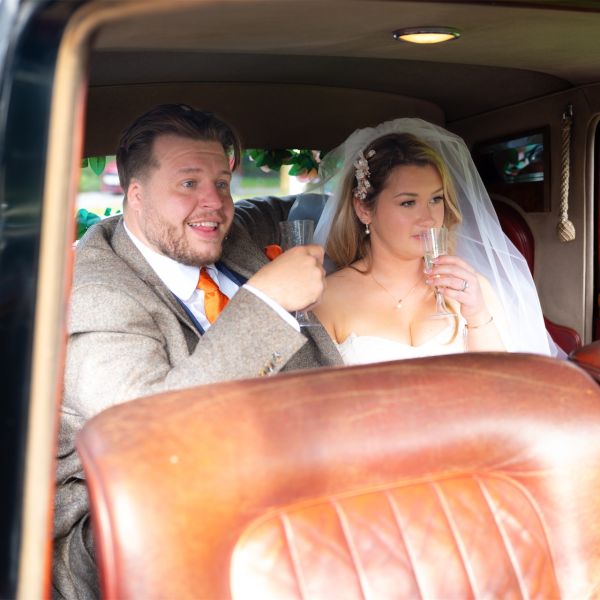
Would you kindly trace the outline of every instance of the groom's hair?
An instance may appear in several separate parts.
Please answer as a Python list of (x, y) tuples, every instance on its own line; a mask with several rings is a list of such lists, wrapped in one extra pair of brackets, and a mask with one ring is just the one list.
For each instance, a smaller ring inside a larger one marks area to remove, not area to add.
[(232, 171), (239, 165), (241, 154), (241, 144), (238, 136), (232, 127), (212, 113), (195, 109), (185, 104), (164, 104), (159, 105), (135, 119), (121, 134), (116, 157), (120, 183), (126, 193), (132, 178), (144, 179), (150, 170), (158, 166), (157, 160), (153, 153), (154, 140), (162, 135), (173, 135), (195, 140), (221, 143), (225, 154), (229, 157)]

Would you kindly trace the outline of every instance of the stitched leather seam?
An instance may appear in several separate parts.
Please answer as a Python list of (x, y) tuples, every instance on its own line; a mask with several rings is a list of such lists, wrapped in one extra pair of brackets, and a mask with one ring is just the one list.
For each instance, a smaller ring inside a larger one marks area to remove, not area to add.
[(295, 534), (290, 520), (287, 514), (283, 513), (279, 513), (279, 519), (283, 528), (287, 548), (289, 552), (291, 562), (295, 577), (299, 590), (300, 596), (303, 600), (308, 598), (305, 581), (301, 565), (300, 558), (295, 538)]
[(397, 505), (390, 491), (385, 489), (383, 492), (387, 500), (393, 515), (398, 531), (400, 539), (403, 545), (411, 567), (411, 572), (413, 575), (415, 586), (418, 590), (419, 598), (423, 599), (423, 588), (420, 582), (413, 553), (407, 543), (403, 527)]
[(369, 592), (369, 584), (352, 537), (347, 517), (343, 509), (335, 499), (331, 499), (330, 501), (337, 515), (350, 556), (353, 562), (354, 570), (357, 575), (360, 589), (363, 600), (369, 600), (372, 596)]
[(461, 558), (461, 562), (474, 599), (479, 597), (472, 563), (464, 545), (464, 543), (458, 527), (442, 489), (435, 481), (429, 484), (438, 500), (445, 518), (449, 526), (459, 554)]
[[(542, 511), (538, 503), (528, 488), (520, 482), (516, 476), (510, 477), (506, 475), (494, 474), (496, 480), (508, 482), (512, 486), (519, 490), (523, 496), (527, 499), (530, 507), (537, 517), (543, 536), (546, 553), (549, 559), (550, 563), (549, 567), (552, 572), (554, 584), (557, 589), (559, 579), (556, 570), (554, 559), (555, 554), (552, 552), (551, 539)], [(472, 476), (474, 480), (479, 481), (479, 476), (475, 472)], [(527, 473), (523, 472), (518, 475), (522, 478)], [(535, 470), (529, 474), (535, 476)], [(540, 473), (544, 472), (540, 470)], [(491, 479), (491, 477), (486, 478)]]
[(520, 593), (522, 598), (528, 598), (528, 595), (522, 572), (515, 553), (504, 527), (502, 526), (497, 517), (497, 511), (494, 509), (495, 505), (494, 501), (489, 492), (485, 483), (475, 476), (473, 478), (479, 486), (483, 497), (505, 548), (506, 553), (508, 557), (519, 586)]

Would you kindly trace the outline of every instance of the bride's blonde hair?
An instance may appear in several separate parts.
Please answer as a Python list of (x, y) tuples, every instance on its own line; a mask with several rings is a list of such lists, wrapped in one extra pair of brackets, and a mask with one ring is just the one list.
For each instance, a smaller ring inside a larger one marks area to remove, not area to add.
[[(411, 134), (405, 133), (385, 135), (375, 140), (363, 150), (363, 156), (367, 158), (369, 173), (367, 178), (370, 185), (364, 198), (359, 200), (366, 208), (375, 209), (379, 194), (385, 186), (388, 178), (393, 169), (400, 166), (433, 166), (438, 172), (442, 181), (444, 196), (444, 225), (449, 229), (451, 246), (453, 241), (452, 231), (462, 220), (455, 190), (449, 171), (440, 155), (431, 147)], [(365, 227), (356, 214), (353, 203), (357, 186), (356, 170), (353, 166), (342, 181), (341, 200), (338, 204), (326, 246), (326, 252), (338, 268), (346, 267), (360, 259), (364, 259), (369, 270), (371, 257), (369, 236), (365, 234)]]

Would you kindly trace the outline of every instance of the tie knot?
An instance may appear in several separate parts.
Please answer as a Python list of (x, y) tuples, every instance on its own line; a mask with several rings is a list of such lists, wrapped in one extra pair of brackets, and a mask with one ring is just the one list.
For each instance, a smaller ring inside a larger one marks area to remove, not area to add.
[(205, 267), (201, 267), (197, 288), (203, 291), (214, 291), (219, 289), (217, 284), (214, 281)]

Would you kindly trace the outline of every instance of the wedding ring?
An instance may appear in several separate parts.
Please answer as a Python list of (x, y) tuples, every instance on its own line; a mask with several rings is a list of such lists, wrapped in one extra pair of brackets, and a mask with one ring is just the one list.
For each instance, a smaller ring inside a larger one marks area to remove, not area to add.
[(465, 292), (469, 286), (469, 284), (467, 280), (463, 280), (463, 286), (461, 290), (459, 291), (464, 292)]

